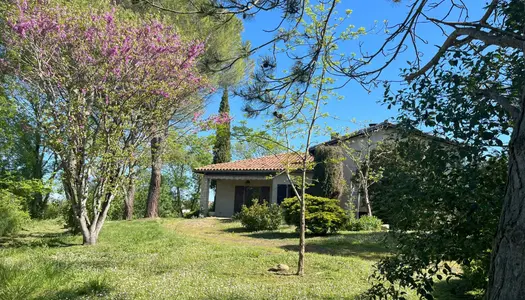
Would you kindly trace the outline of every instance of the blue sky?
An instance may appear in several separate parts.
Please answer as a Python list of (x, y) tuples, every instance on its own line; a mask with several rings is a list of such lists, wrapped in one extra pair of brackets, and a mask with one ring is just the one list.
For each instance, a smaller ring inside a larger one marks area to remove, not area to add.
[[(344, 132), (347, 128), (354, 129), (360, 126), (350, 121), (354, 119), (360, 124), (375, 123), (396, 117), (398, 112), (394, 109), (388, 110), (386, 106), (381, 105), (378, 101), (382, 100), (384, 90), (381, 85), (369, 92), (356, 83), (351, 83), (337, 92), (344, 96), (344, 100), (338, 101), (334, 99), (323, 109), (330, 114), (339, 118), (326, 120), (327, 124), (339, 132)], [(384, 20), (388, 20), (390, 24), (394, 24), (405, 18), (408, 11), (407, 5), (410, 1), (402, 1), (402, 4), (394, 3), (390, 0), (376, 0), (360, 1), (343, 0), (336, 6), (341, 15), (347, 8), (353, 11), (348, 21), (357, 27), (371, 28), (376, 20), (380, 26)], [(280, 20), (280, 15), (276, 12), (259, 14), (254, 18), (244, 22), (243, 40), (251, 42), (252, 46), (257, 46), (267, 41), (272, 37), (272, 33), (265, 33), (264, 30), (272, 29)], [(438, 29), (431, 25), (421, 25), (418, 30), (419, 34), (427, 39), (427, 43), (419, 42), (419, 51), (424, 53), (423, 59), (428, 61), (436, 51), (438, 45), (446, 38)], [(365, 50), (372, 51), (376, 50), (386, 38), (386, 34), (369, 34), (355, 41), (350, 41), (341, 47), (342, 51), (352, 52), (358, 49), (359, 42), (362, 42)], [(407, 66), (407, 60), (411, 60), (415, 57), (413, 52), (407, 51), (389, 66), (379, 79), (400, 81), (400, 69)], [(243, 101), (237, 97), (230, 97), (231, 114), (234, 118), (234, 124), (244, 119), (242, 111)], [(478, 19), (482, 11), (485, 1), (472, 0), (466, 2), (475, 1), (479, 3), (479, 7), (472, 7), (469, 13), (471, 21)], [(213, 113), (217, 111), (220, 100), (220, 95), (216, 95), (207, 109), (207, 113)], [(248, 119), (249, 127), (258, 127), (263, 122), (259, 119)], [(267, 51), (261, 51), (253, 56), (254, 60), (263, 55)], [(442, 11), (434, 11), (429, 14), (439, 15)], [(317, 140), (324, 140), (328, 137), (317, 137)], [(394, 88), (401, 83), (394, 83)], [(377, 66), (382, 62), (377, 61)]]

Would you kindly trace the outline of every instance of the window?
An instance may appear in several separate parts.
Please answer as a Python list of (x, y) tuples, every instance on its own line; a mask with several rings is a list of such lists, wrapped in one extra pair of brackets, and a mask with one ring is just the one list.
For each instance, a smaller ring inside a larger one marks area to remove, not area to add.
[(279, 184), (277, 187), (277, 204), (281, 204), (285, 198), (289, 198), (290, 197), (295, 196), (295, 194), (291, 185), (285, 184)]

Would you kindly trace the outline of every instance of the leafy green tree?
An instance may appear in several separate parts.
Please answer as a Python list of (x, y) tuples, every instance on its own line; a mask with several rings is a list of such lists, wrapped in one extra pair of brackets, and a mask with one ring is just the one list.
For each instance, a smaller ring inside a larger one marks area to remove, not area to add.
[[(215, 141), (213, 149), (213, 164), (229, 162), (231, 161), (231, 127), (230, 120), (224, 123), (217, 126), (216, 131)], [(229, 117), (230, 115), (230, 109), (228, 95), (228, 88), (224, 87), (223, 93), (220, 104), (219, 109), (219, 115)], [(212, 180), (211, 184), (211, 188), (215, 189), (216, 185), (216, 181)]]
[[(163, 15), (164, 21), (176, 27), (179, 33), (187, 39), (196, 40), (206, 40), (206, 45), (199, 61), (199, 71), (206, 74), (211, 84), (223, 87), (234, 86), (243, 80), (251, 65), (250, 61), (240, 53), (245, 53), (245, 48), (250, 46), (242, 43), (241, 34), (243, 27), (241, 20), (234, 16), (222, 14), (217, 15), (209, 14), (201, 14), (175, 13), (198, 7), (211, 6), (213, 1), (205, 0), (194, 1), (190, 0), (165, 0), (152, 2), (148, 1), (118, 1), (120, 5), (141, 14), (152, 13)], [(161, 185), (163, 164), (162, 160), (163, 152), (166, 148), (166, 143), (169, 127), (185, 128), (182, 121), (190, 119), (194, 113), (202, 109), (202, 105), (195, 105), (189, 111), (173, 116), (172, 120), (162, 123), (158, 123), (150, 141), (151, 157), (151, 176), (146, 217), (156, 217)], [(202, 95), (185, 95), (186, 98), (198, 98), (196, 102), (202, 104)]]
[[(504, 147), (508, 152), (509, 170), (502, 212), (492, 251), (491, 267), (486, 299), (518, 299), (525, 293), (525, 264), (515, 265), (515, 261), (525, 261), (525, 244), (515, 237), (525, 235), (525, 219), (521, 217), (525, 208), (523, 204), (524, 194), (525, 136), (523, 113), (525, 109), (524, 51), (523, 47), (525, 11), (525, 3), (520, 0), (492, 0), (487, 3), (474, 2), (459, 6), (447, 1), (436, 3), (420, 0), (410, 2), (410, 11), (402, 23), (389, 27), (389, 36), (381, 48), (364, 61), (369, 61), (387, 52), (387, 62), (393, 61), (410, 46), (415, 51), (408, 68), (403, 71), (407, 84), (399, 93), (390, 94), (388, 88), (385, 99), (387, 104), (401, 109), (402, 119), (415, 125), (424, 124), (447, 136), (478, 148), (478, 153), (488, 153), (491, 147)], [(435, 30), (444, 33), (447, 37), (428, 60), (423, 57), (417, 42), (427, 40), (428, 30), (419, 30), (419, 26), (424, 23), (435, 26)], [(467, 11), (484, 6), (478, 19), (473, 20)]]
[(167, 143), (168, 148), (164, 154), (163, 161), (165, 162), (164, 171), (164, 176), (172, 192), (175, 212), (176, 216), (182, 216), (182, 210), (185, 206), (191, 210), (197, 209), (193, 201), (195, 197), (194, 193), (200, 189), (200, 177), (192, 172), (192, 170), (201, 166), (212, 163), (212, 137), (201, 137), (191, 134), (184, 134), (180, 132), (173, 132), (169, 135)]
[[(500, 214), (505, 187), (507, 157), (495, 154), (491, 159), (478, 156), (467, 161), (461, 153), (460, 146), (418, 137), (411, 137), (395, 142), (386, 142), (378, 147), (388, 149), (387, 155), (382, 155), (371, 168), (383, 168), (383, 176), (370, 190), (373, 206), (377, 215), (390, 225), (391, 233), (397, 242), (396, 250), (393, 256), (381, 260), (374, 275), (373, 285), (368, 294), (373, 297), (390, 297), (398, 299), (404, 289), (414, 289), (424, 298), (431, 297), (434, 281), (448, 277), (461, 277), (470, 284), (469, 289), (486, 290), (490, 260), (490, 250)], [(464, 272), (462, 276), (452, 271), (446, 263), (454, 262), (461, 266)]]

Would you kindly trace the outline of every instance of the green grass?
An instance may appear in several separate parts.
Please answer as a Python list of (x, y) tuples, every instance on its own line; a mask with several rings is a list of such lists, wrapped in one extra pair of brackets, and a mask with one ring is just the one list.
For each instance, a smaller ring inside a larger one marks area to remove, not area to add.
[(279, 263), (288, 264), (293, 272), (297, 263), (297, 240), (295, 232), (289, 227), (276, 232), (247, 233), (242, 230), (239, 223), (210, 218), (192, 220), (172, 219), (107, 222), (99, 239), (99, 243), (94, 246), (81, 246), (81, 237), (67, 235), (58, 223), (49, 221), (35, 223), (17, 236), (0, 240), (0, 299), (86, 299), (97, 298), (122, 299), (353, 299), (367, 288), (367, 279), (371, 272), (373, 264), (381, 257), (388, 255), (388, 242), (383, 233), (345, 233), (328, 237), (307, 238), (306, 275), (302, 277), (269, 273), (267, 269)]

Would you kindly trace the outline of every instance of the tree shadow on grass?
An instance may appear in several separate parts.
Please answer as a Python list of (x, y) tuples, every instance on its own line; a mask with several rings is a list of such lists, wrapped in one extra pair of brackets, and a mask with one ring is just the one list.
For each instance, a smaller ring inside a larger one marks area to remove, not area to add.
[(59, 233), (20, 233), (15, 235), (4, 237), (0, 237), (0, 248), (12, 248), (31, 247), (29, 248), (46, 247), (55, 248), (76, 246), (77, 244), (66, 241), (66, 239), (74, 236), (68, 232), (61, 232)]
[(282, 231), (262, 231), (256, 232), (250, 231), (242, 227), (235, 227), (233, 228), (226, 228), (221, 230), (224, 232), (231, 233), (242, 234), (247, 237), (263, 239), (291, 239), (299, 237), (298, 233), (294, 232)]
[(483, 299), (482, 295), (477, 295), (474, 293), (468, 293), (470, 288), (468, 282), (462, 279), (457, 278), (453, 278), (448, 281), (444, 280), (434, 283), (434, 292), (431, 294), (437, 299), (463, 300)]
[(222, 223), (231, 223), (238, 222), (232, 218), (220, 217), (215, 217), (216, 219), (217, 220)]
[(299, 233), (295, 232), (291, 232), (271, 231), (261, 231), (263, 232), (258, 232), (247, 234), (246, 236), (253, 238), (268, 239), (292, 239), (299, 238)]
[[(306, 244), (306, 251), (308, 252), (328, 255), (341, 256), (355, 256), (370, 260), (378, 260), (387, 256), (390, 252), (386, 234), (381, 232), (370, 232), (366, 233), (362, 233), (342, 234), (334, 236), (330, 236), (309, 240)], [(281, 248), (290, 251), (298, 251), (298, 245), (283, 245)]]

